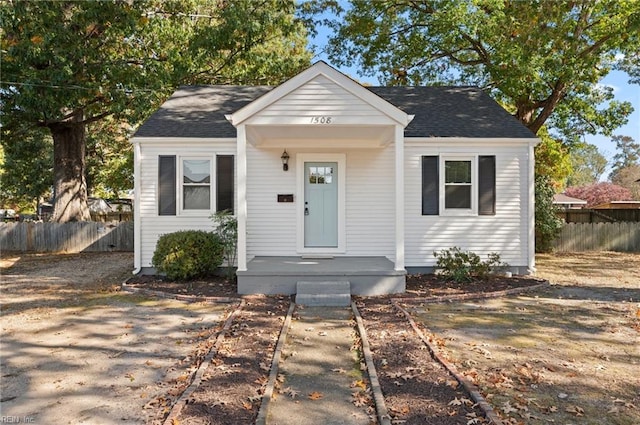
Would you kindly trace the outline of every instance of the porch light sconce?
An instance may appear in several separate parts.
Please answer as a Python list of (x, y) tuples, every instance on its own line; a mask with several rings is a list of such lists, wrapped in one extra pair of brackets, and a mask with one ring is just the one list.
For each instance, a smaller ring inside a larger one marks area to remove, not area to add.
[(290, 158), (290, 156), (285, 149), (281, 156), (281, 158), (283, 166), (283, 171), (288, 171), (288, 162)]

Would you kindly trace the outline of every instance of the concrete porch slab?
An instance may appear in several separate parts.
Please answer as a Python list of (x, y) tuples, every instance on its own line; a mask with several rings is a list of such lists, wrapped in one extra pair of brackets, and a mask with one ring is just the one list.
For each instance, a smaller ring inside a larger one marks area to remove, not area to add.
[(347, 281), (351, 283), (351, 295), (371, 296), (393, 293), (401, 293), (405, 291), (405, 270), (400, 271), (394, 270), (394, 263), (385, 257), (345, 257), (323, 258), (305, 258), (293, 256), (272, 257), (268, 256), (253, 257), (248, 263), (246, 271), (237, 271), (238, 294), (295, 294), (297, 281)]

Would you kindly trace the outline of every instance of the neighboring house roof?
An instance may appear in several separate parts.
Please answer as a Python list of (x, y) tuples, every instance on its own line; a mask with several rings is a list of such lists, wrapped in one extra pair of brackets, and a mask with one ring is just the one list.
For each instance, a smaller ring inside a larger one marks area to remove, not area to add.
[[(471, 87), (365, 87), (369, 90), (405, 112), (416, 116), (405, 129), (405, 137), (457, 137), (480, 138), (535, 138), (536, 136), (479, 88)], [(230, 115), (274, 88), (267, 86), (240, 86), (214, 85), (212, 86), (184, 86), (179, 88), (155, 113), (151, 115), (135, 133), (135, 137), (178, 137), (215, 138), (236, 137), (236, 129), (225, 118), (226, 113)]]
[(553, 203), (556, 204), (564, 205), (569, 204), (582, 205), (586, 205), (587, 201), (581, 199), (575, 198), (568, 196), (563, 193), (559, 193), (561, 194), (555, 194), (553, 197)]

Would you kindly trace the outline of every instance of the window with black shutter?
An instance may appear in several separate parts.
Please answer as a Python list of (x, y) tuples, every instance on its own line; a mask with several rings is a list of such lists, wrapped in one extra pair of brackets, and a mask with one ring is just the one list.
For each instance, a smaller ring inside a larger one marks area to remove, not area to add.
[(232, 215), (234, 212), (234, 155), (217, 155), (216, 160), (216, 209), (218, 212), (228, 210)]
[(158, 169), (158, 215), (176, 215), (176, 156), (159, 156)]
[(422, 215), (439, 215), (439, 156), (422, 156)]
[[(452, 156), (422, 156), (422, 215), (496, 215), (496, 173), (495, 156)], [(475, 175), (476, 166), (477, 168), (477, 182)], [(477, 206), (474, 198), (477, 193)]]
[(478, 204), (478, 215), (496, 215), (496, 187), (495, 180), (496, 176), (495, 161), (495, 156), (479, 156), (478, 161)]

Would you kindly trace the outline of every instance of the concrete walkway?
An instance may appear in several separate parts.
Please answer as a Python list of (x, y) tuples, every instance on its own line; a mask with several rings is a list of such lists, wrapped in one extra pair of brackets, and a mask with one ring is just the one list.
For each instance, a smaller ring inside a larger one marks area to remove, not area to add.
[(315, 425), (366, 425), (371, 423), (366, 404), (356, 407), (353, 393), (360, 393), (365, 397), (360, 386), (367, 373), (361, 371), (357, 353), (351, 349), (355, 341), (356, 330), (351, 309), (347, 307), (305, 307), (297, 306), (291, 324), (283, 350), (279, 369), (281, 377), (279, 387), (270, 403), (267, 419), (268, 425), (296, 425), (300, 424)]

